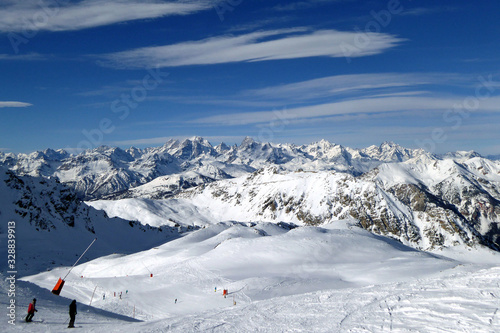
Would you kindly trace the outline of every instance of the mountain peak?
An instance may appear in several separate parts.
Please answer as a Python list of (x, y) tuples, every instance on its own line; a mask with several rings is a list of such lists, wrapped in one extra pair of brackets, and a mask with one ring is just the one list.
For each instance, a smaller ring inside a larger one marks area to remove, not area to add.
[(405, 148), (391, 141), (386, 141), (378, 146), (373, 145), (363, 149), (360, 151), (371, 158), (378, 160), (382, 162), (402, 162), (408, 160), (424, 153), (423, 149), (418, 149), (414, 150)]
[(398, 148), (402, 148), (401, 146), (397, 144), (392, 141), (384, 141), (379, 147), (382, 149), (389, 149)]
[(325, 139), (322, 139), (319, 141), (312, 144), (322, 147), (327, 148), (334, 146), (336, 146), (336, 144), (332, 143), (329, 141)]
[(175, 139), (170, 139), (162, 146), (168, 149), (174, 147), (172, 146), (177, 146), (179, 145), (179, 141)]
[(187, 159), (195, 158), (203, 154), (216, 155), (216, 152), (210, 142), (198, 136), (196, 136), (184, 140), (179, 144), (172, 148), (171, 154), (176, 157), (186, 160)]
[[(147, 183), (157, 177), (176, 174), (185, 171), (194, 171), (206, 176), (213, 177), (205, 171), (208, 166), (215, 166), (234, 178), (267, 166), (280, 165), (289, 170), (305, 169), (315, 171), (332, 170), (357, 175), (366, 173), (383, 163), (404, 162), (425, 154), (422, 149), (408, 149), (390, 141), (383, 142), (380, 146), (373, 146), (362, 149), (354, 149), (336, 144), (324, 139), (308, 145), (296, 146), (289, 144), (261, 143), (248, 136), (244, 138), (240, 146), (236, 145), (229, 147), (223, 143), (214, 147), (205, 139), (199, 136), (193, 136), (182, 141), (170, 139), (163, 146), (140, 149), (132, 148), (125, 150), (103, 146), (74, 155), (66, 156), (64, 151), (48, 150), (31, 155), (21, 154), (17, 155), (7, 154), (0, 155), (0, 165), (5, 166), (21, 175), (25, 174), (57, 177), (61, 182), (70, 184), (77, 192), (80, 197), (89, 200), (95, 199)], [(462, 153), (459, 157), (450, 155), (450, 159), (465, 160), (474, 153)]]
[(444, 158), (449, 158), (461, 160), (468, 159), (476, 157), (482, 157), (480, 154), (472, 150), (470, 151), (462, 151), (450, 152), (443, 155)]
[(226, 151), (230, 150), (230, 147), (228, 146), (223, 142), (222, 142), (214, 148), (217, 153), (221, 154), (225, 152)]
[(243, 140), (241, 144), (242, 145), (249, 143), (252, 143), (256, 141), (251, 137), (249, 136), (246, 136)]
[(209, 147), (213, 147), (210, 142), (202, 137), (198, 136), (192, 136), (194, 137), (187, 138), (182, 141), (181, 145), (188, 144), (196, 144), (205, 146)]
[(240, 145), (240, 148), (243, 149), (252, 148), (257, 142), (252, 138), (248, 136), (246, 136)]
[(188, 143), (200, 143), (200, 144), (204, 143), (208, 143), (209, 142), (202, 137), (200, 136), (191, 136), (193, 137), (184, 138), (186, 139), (182, 140), (181, 144)]

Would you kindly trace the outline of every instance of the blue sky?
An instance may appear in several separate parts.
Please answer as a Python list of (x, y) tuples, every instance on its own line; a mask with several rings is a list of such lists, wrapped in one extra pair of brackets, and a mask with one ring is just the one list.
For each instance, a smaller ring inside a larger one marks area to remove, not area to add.
[(484, 154), (500, 154), (500, 42), (500, 4), (496, 1), (410, 1), (300, 0), (296, 1), (246, 0), (168, 1), (105, 0), (0, 0), (0, 150), (4, 152), (28, 152), (50, 148), (74, 151), (104, 145), (126, 147), (159, 146), (170, 138), (201, 136), (216, 144), (223, 141), (229, 144), (239, 143), (247, 135), (259, 141), (305, 144), (324, 139), (347, 146), (360, 148), (390, 140), (412, 149), (420, 147), (432, 152), (475, 150)]

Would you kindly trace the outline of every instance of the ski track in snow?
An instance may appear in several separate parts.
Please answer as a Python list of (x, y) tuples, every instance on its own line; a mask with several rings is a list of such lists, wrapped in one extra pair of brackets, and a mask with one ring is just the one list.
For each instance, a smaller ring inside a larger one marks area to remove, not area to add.
[[(66, 332), (70, 299), (78, 299), (77, 328), (83, 332), (435, 332), (500, 332), (500, 261), (498, 255), (481, 248), (449, 248), (434, 255), (408, 248), (388, 238), (376, 236), (339, 222), (320, 228), (306, 227), (289, 230), (259, 221), (285, 221), (303, 224), (298, 217), (282, 209), (261, 209), (270, 197), (280, 204), (297, 197), (297, 206), (318, 215), (339, 209), (338, 217), (345, 214), (346, 204), (329, 207), (329, 195), (345, 194), (363, 201), (361, 195), (375, 193), (374, 201), (404, 219), (411, 220), (413, 211), (384, 189), (400, 184), (413, 184), (432, 189), (434, 194), (457, 195), (460, 203), (469, 197), (458, 195), (469, 188), (482, 190), (468, 208), (481, 214), (479, 231), (486, 234), (490, 222), (497, 223), (494, 204), (499, 200), (500, 164), (463, 151), (442, 158), (404, 149), (389, 143), (361, 150), (353, 150), (325, 142), (301, 147), (261, 144), (247, 138), (239, 148), (227, 148), (217, 155), (209, 143), (199, 137), (182, 143), (173, 141), (158, 149), (124, 151), (102, 147), (81, 155), (83, 163), (65, 163), (63, 154), (54, 160), (42, 153), (21, 157), (15, 168), (22, 173), (58, 175), (82, 193), (88, 191), (91, 198), (142, 183), (156, 172), (167, 175), (130, 191), (139, 196), (163, 197), (185, 181), (199, 183), (235, 176), (243, 177), (221, 181), (167, 200), (133, 199), (88, 202), (94, 207), (107, 210), (109, 215), (159, 226), (203, 226), (208, 228), (186, 233), (182, 238), (175, 232), (153, 238), (145, 232), (131, 231), (127, 222), (119, 228), (102, 214), (79, 206), (70, 200), (66, 206), (80, 210), (80, 222), (90, 216), (100, 240), (88, 262), (83, 262), (69, 275), (61, 297), (49, 293), (59, 276), (64, 276), (69, 268), (48, 263), (56, 258), (66, 265), (93, 235), (83, 233), (86, 224), (56, 226), (59, 233), (42, 236), (27, 223), (17, 223), (16, 235), (19, 240), (18, 265), (20, 272), (41, 273), (18, 278), (16, 286), (16, 327), (7, 323), (8, 317), (4, 316), (0, 332)], [(67, 190), (50, 180), (9, 177), (12, 183), (1, 182), (2, 220), (18, 220), (17, 206), (4, 206), (4, 202), (17, 202), (22, 196), (21, 208), (36, 204), (40, 207), (57, 207), (46, 194), (55, 189), (59, 196)], [(7, 276), (0, 272), (0, 306), (6, 313), (9, 302)], [(38, 299), (34, 323), (23, 323), (27, 307), (33, 296)], [(379, 165), (379, 169), (361, 181), (341, 172), (364, 173)], [(189, 171), (182, 172), (180, 161), (193, 161)], [(415, 223), (423, 230), (427, 220), (415, 215)], [(150, 250), (127, 254), (101, 255), (121, 251), (130, 253), (148, 248), (158, 244)], [(262, 172), (250, 173), (270, 164), (277, 168)], [(0, 234), (2, 252), (7, 248), (5, 234)], [(217, 221), (254, 221), (258, 224), (226, 222), (214, 225)], [(222, 298), (222, 288), (229, 288), (228, 298)], [(455, 244), (455, 235), (451, 235), (448, 244)], [(162, 245), (159, 240), (176, 239)], [(309, 172), (295, 172), (299, 166)], [(123, 299), (114, 295), (121, 290)], [(46, 220), (51, 222), (54, 216), (49, 214)], [(280, 167), (289, 174), (279, 174)], [(21, 256), (25, 249), (31, 256)], [(36, 189), (33, 193), (24, 182)], [(23, 192), (14, 191), (17, 185)]]
[[(60, 297), (49, 293), (57, 279), (68, 268), (60, 268), (18, 280), (16, 294), (17, 326), (2, 325), (2, 332), (61, 332), (66, 330), (69, 302), (74, 298), (78, 300), (76, 324), (81, 332), (365, 332), (420, 332), (424, 333), (459, 332), (499, 332), (500, 278), (497, 256), (485, 249), (467, 253), (468, 258), (483, 257), (483, 264), (466, 263), (410, 249), (396, 242), (352, 226), (348, 221), (327, 227), (305, 227), (287, 230), (272, 224), (223, 223), (202, 229), (149, 250), (129, 255), (111, 255), (78, 265), (68, 277)], [(32, 297), (38, 298), (36, 319), (44, 322), (28, 323), (21, 322)], [(6, 293), (0, 293), (0, 307), (6, 309), (9, 299)], [(7, 290), (6, 276), (2, 276), (1, 290)], [(115, 291), (123, 291), (123, 300), (112, 296)], [(222, 288), (229, 288), (228, 298), (222, 298)], [(96, 290), (91, 307), (87, 306), (96, 285)], [(466, 256), (455, 250), (456, 259)], [(132, 320), (135, 306), (135, 317), (144, 321), (139, 322)], [(102, 300), (103, 291), (107, 299)]]
[(240, 309), (231, 310), (220, 313), (205, 313), (192, 318), (187, 322), (181, 319), (164, 327), (176, 332), (198, 331), (223, 332), (230, 332), (236, 329), (241, 332), (263, 331), (268, 332), (427, 332), (498, 332), (500, 328), (500, 320), (497, 316), (499, 303), (497, 282), (500, 277), (500, 268), (493, 268), (471, 273), (466, 272), (454, 274), (444, 280), (440, 278), (419, 280), (407, 283), (394, 283), (355, 289), (324, 291), (302, 295), (291, 296), (253, 303)]

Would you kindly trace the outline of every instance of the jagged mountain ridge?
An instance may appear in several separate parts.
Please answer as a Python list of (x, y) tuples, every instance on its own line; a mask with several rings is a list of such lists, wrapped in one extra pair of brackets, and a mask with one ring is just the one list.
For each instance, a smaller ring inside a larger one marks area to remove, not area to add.
[[(110, 214), (120, 216), (121, 212), (131, 212), (131, 207), (140, 207), (148, 212), (148, 217), (138, 213), (137, 220), (146, 219), (159, 225), (173, 221), (185, 221), (200, 225), (224, 220), (288, 222), (304, 225), (318, 225), (342, 219), (357, 219), (362, 227), (375, 233), (395, 238), (407, 245), (426, 250), (463, 244), (469, 246), (482, 244), (496, 250), (500, 249), (499, 229), (500, 217), (500, 163), (477, 157), (460, 162), (449, 159), (442, 159), (429, 155), (422, 155), (403, 162), (382, 164), (368, 172), (357, 177), (345, 172), (327, 171), (291, 171), (281, 166), (272, 166), (241, 177), (204, 184), (182, 192), (167, 200), (150, 200), (142, 198), (113, 201), (99, 201), (90, 203)], [(193, 212), (188, 220), (182, 212)], [(129, 214), (126, 218), (134, 218)]]
[[(180, 176), (177, 184), (171, 184), (174, 175), (181, 175), (186, 172), (195, 172), (206, 182), (240, 176), (271, 165), (279, 165), (291, 170), (301, 169), (306, 170), (335, 170), (357, 175), (364, 173), (385, 162), (401, 162), (426, 153), (420, 149), (407, 149), (393, 143), (386, 142), (379, 146), (373, 146), (363, 149), (353, 149), (323, 140), (309, 145), (259, 143), (248, 137), (239, 145), (229, 146), (222, 143), (215, 147), (203, 138), (195, 137), (184, 141), (170, 140), (160, 147), (140, 149), (134, 147), (124, 150), (120, 148), (103, 146), (74, 155), (69, 154), (63, 150), (55, 151), (51, 149), (27, 154), (0, 153), (0, 164), (20, 175), (55, 177), (76, 191), (79, 197), (84, 200), (92, 200), (102, 198), (122, 198), (132, 194), (128, 193), (129, 189), (145, 184), (159, 177), (170, 176), (169, 185), (172, 189), (165, 191), (174, 194), (185, 188), (186, 184)], [(192, 184), (198, 185), (199, 181)]]
[[(0, 234), (6, 235), (10, 226), (14, 226), (16, 239), (19, 245), (16, 251), (16, 270), (23, 273), (36, 272), (52, 268), (59, 264), (70, 265), (76, 260), (75, 256), (82, 252), (95, 237), (99, 239), (85, 258), (87, 259), (114, 253), (129, 253), (146, 249), (178, 236), (177, 229), (152, 227), (135, 222), (118, 218), (109, 218), (105, 212), (97, 210), (87, 205), (80, 200), (72, 189), (60, 183), (57, 179), (28, 176), (17, 176), (10, 170), (0, 167), (0, 216), (2, 220), (0, 227)], [(32, 242), (35, 246), (21, 246)], [(52, 259), (47, 263), (47, 257)]]
[[(162, 199), (174, 196), (174, 200), (188, 200), (180, 210), (197, 212), (197, 216), (212, 215), (202, 219), (203, 223), (228, 220), (291, 222), (307, 225), (314, 225), (346, 218), (355, 218), (367, 230), (396, 238), (409, 245), (424, 249), (457, 244), (483, 244), (498, 250), (500, 183), (500, 162), (486, 159), (473, 152), (459, 152), (438, 156), (419, 150), (406, 149), (390, 142), (362, 149), (351, 149), (323, 140), (314, 144), (299, 146), (284, 144), (259, 143), (247, 137), (240, 146), (221, 145), (214, 147), (206, 140), (196, 137), (185, 141), (171, 140), (161, 147), (143, 149), (131, 148), (125, 151), (119, 148), (101, 147), (73, 156), (61, 151), (50, 150), (26, 155), (2, 154), (0, 162), (21, 174), (28, 173), (59, 179), (79, 192), (79, 197), (94, 199), (99, 197), (110, 199), (137, 198)], [(174, 217), (176, 202), (167, 202), (161, 217), (152, 219), (159, 225), (192, 224), (187, 215)], [(270, 173), (279, 179), (254, 183), (260, 173)], [(112, 213), (128, 210), (117, 203)], [(128, 214), (125, 219), (141, 221), (141, 217)], [(279, 186), (286, 182), (294, 194)], [(101, 203), (99, 209), (114, 203)], [(289, 178), (284, 183), (279, 177)]]
[(184, 172), (166, 176), (161, 176), (154, 179), (146, 184), (131, 188), (122, 192), (117, 192), (107, 195), (102, 198), (104, 200), (115, 200), (129, 198), (139, 198), (162, 199), (173, 195), (182, 191), (202, 184), (214, 182), (216, 180), (194, 171), (187, 171)]
[(341, 219), (356, 218), (366, 230), (396, 238), (406, 244), (425, 250), (462, 244), (471, 245), (482, 244), (496, 250), (500, 250), (500, 164), (477, 156), (462, 163), (447, 159), (441, 160), (428, 156), (421, 156), (404, 162), (384, 164), (359, 177), (333, 171), (313, 172), (293, 172), (277, 167), (263, 169), (245, 177), (208, 184), (180, 193), (177, 197), (187, 198), (201, 210), (214, 209), (221, 213), (215, 217), (222, 220), (240, 217), (244, 220), (256, 221), (261, 220), (294, 222), (305, 225), (316, 225)]

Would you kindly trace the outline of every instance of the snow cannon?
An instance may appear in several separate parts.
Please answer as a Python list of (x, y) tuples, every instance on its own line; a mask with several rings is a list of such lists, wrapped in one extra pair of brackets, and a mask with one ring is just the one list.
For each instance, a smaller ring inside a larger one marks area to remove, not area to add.
[(97, 239), (96, 237), (87, 248), (73, 265), (68, 272), (64, 278), (59, 278), (59, 279), (52, 291), (52, 293), (56, 295), (60, 295), (61, 292), (65, 282), (66, 277), (68, 276), (71, 271), (76, 265), (80, 260), (93, 244)]
[(65, 281), (63, 279), (59, 278), (59, 279), (52, 291), (52, 293), (56, 295), (60, 295), (60, 293), (64, 285)]

